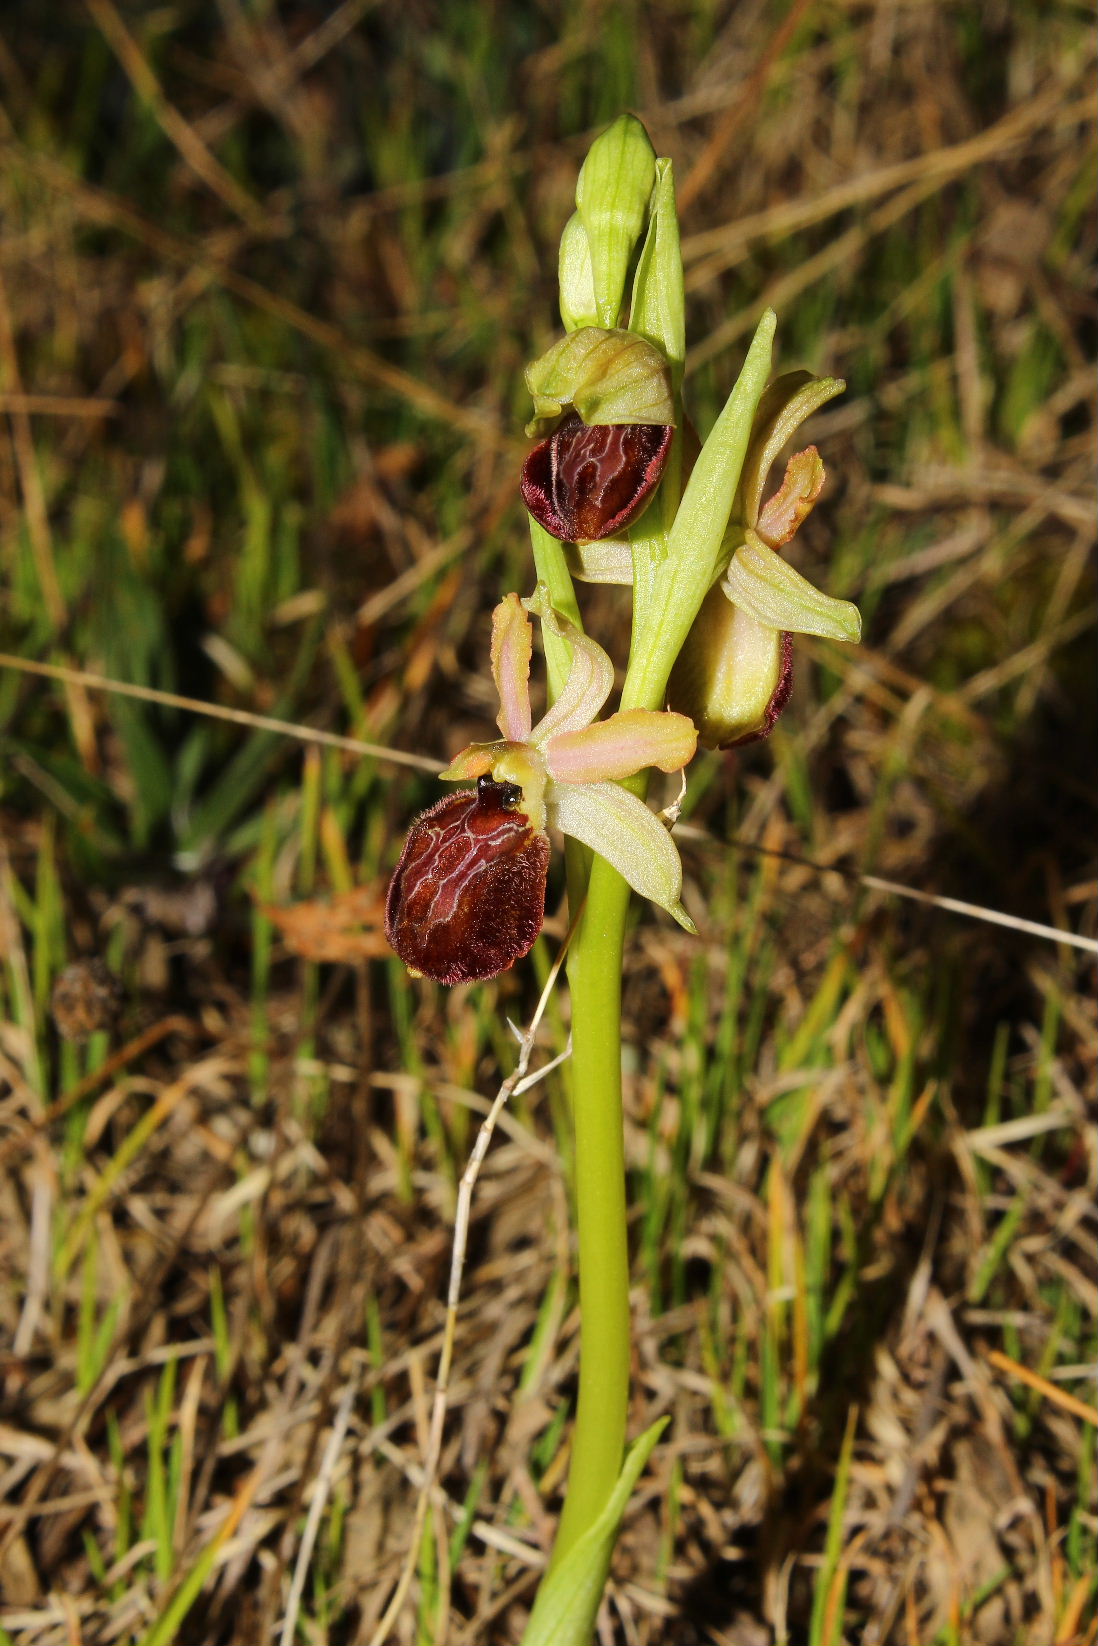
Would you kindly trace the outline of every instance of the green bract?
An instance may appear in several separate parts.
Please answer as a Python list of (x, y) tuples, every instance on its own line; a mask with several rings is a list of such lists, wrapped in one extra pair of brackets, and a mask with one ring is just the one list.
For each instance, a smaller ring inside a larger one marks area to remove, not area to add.
[(523, 1639), (522, 1646), (589, 1646), (620, 1522), (632, 1491), (669, 1420), (662, 1417), (640, 1436), (628, 1452), (613, 1490), (601, 1513), (567, 1555), (552, 1567), (541, 1587)]
[(647, 232), (634, 279), (629, 323), (631, 331), (645, 338), (659, 348), (670, 363), (676, 390), (680, 382), (685, 356), (685, 321), (682, 265), (672, 163), (668, 158), (656, 160), (656, 175)]

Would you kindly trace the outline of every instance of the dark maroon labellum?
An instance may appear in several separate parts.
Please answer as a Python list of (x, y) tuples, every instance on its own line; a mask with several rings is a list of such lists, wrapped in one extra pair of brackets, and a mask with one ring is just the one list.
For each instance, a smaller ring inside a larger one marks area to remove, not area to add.
[(674, 432), (671, 426), (652, 424), (589, 426), (573, 411), (526, 457), (521, 476), (521, 493), (528, 511), (550, 534), (564, 541), (581, 542), (604, 539), (623, 529), (642, 511), (662, 475)]
[(386, 935), (391, 946), (411, 970), (445, 984), (487, 979), (506, 969), (530, 950), (542, 926), (549, 855), (548, 837), (535, 831), (519, 806), (523, 794), (516, 785), (480, 777), (476, 790), (448, 795), (413, 822), (387, 894)]

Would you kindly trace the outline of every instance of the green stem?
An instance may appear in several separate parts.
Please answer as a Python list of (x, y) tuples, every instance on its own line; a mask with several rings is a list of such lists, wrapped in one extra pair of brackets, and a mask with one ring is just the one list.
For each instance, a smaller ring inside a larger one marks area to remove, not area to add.
[(568, 972), (572, 1005), (572, 1069), (575, 1139), (575, 1192), (581, 1325), (579, 1393), (568, 1487), (551, 1564), (556, 1565), (604, 1509), (621, 1471), (628, 1413), (630, 1350), (629, 1271), (627, 1240), (621, 1080), (621, 989), (623, 946), (630, 887), (602, 858), (594, 858), (584, 913), (569, 956)]

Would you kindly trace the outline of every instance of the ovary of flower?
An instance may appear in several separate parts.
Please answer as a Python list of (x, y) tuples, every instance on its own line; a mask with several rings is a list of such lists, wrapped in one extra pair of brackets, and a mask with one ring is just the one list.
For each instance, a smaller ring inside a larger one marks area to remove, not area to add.
[[(596, 721), (614, 685), (613, 664), (604, 650), (554, 610), (542, 585), (527, 602), (512, 593), (495, 608), (490, 665), (501, 703), (498, 719), (501, 741), (467, 746), (441, 775), (444, 780), (463, 781), (490, 775), (495, 782), (515, 784), (522, 790), (521, 808), (537, 832), (553, 826), (583, 843), (612, 863), (634, 890), (662, 906), (689, 931), (695, 929), (681, 902), (682, 866), (676, 846), (658, 818), (637, 796), (619, 786), (619, 781), (652, 766), (669, 773), (686, 765), (696, 752), (697, 734), (691, 719), (673, 711), (625, 710)], [(570, 644), (573, 664), (557, 701), (534, 726), (528, 692), (533, 633), (528, 613), (538, 616), (549, 631)]]

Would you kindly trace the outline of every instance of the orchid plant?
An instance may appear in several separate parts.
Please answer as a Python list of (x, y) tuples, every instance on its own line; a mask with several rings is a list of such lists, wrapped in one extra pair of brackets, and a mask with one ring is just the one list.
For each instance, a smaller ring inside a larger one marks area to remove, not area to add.
[[(656, 157), (642, 124), (626, 115), (595, 141), (578, 176), (576, 210), (562, 234), (559, 267), (562, 338), (525, 372), (535, 414), (526, 431), (536, 438), (518, 481), (529, 516), (537, 587), (530, 598), (507, 594), (492, 617), (491, 670), (500, 703), (497, 740), (471, 744), (455, 756), (442, 779), (476, 786), (446, 796), (413, 823), (388, 891), (386, 936), (412, 973), (452, 985), (492, 977), (527, 954), (542, 926), (552, 830), (565, 836), (569, 899), (576, 924), (569, 959), (581, 1359), (569, 1483), (552, 1558), (528, 1624), (525, 1646), (584, 1646), (590, 1639), (620, 1517), (663, 1423), (625, 1450), (630, 1348), (621, 1087), (621, 975), (627, 908), (633, 890), (695, 931), (682, 902), (683, 870), (671, 833), (646, 803), (648, 773), (685, 769), (699, 745), (724, 749), (768, 734), (790, 695), (793, 633), (858, 640), (858, 610), (813, 588), (780, 554), (820, 496), (825, 469), (813, 445), (790, 456), (780, 486), (764, 501), (769, 471), (802, 422), (845, 385), (793, 371), (768, 384), (775, 317), (762, 315), (735, 388), (701, 446), (683, 415), (684, 293), (671, 161)], [(584, 632), (575, 582), (616, 582), (632, 590), (632, 637), (619, 707), (600, 720), (615, 683), (614, 660)], [(535, 724), (531, 704), (532, 617), (540, 621), (550, 706)]]

